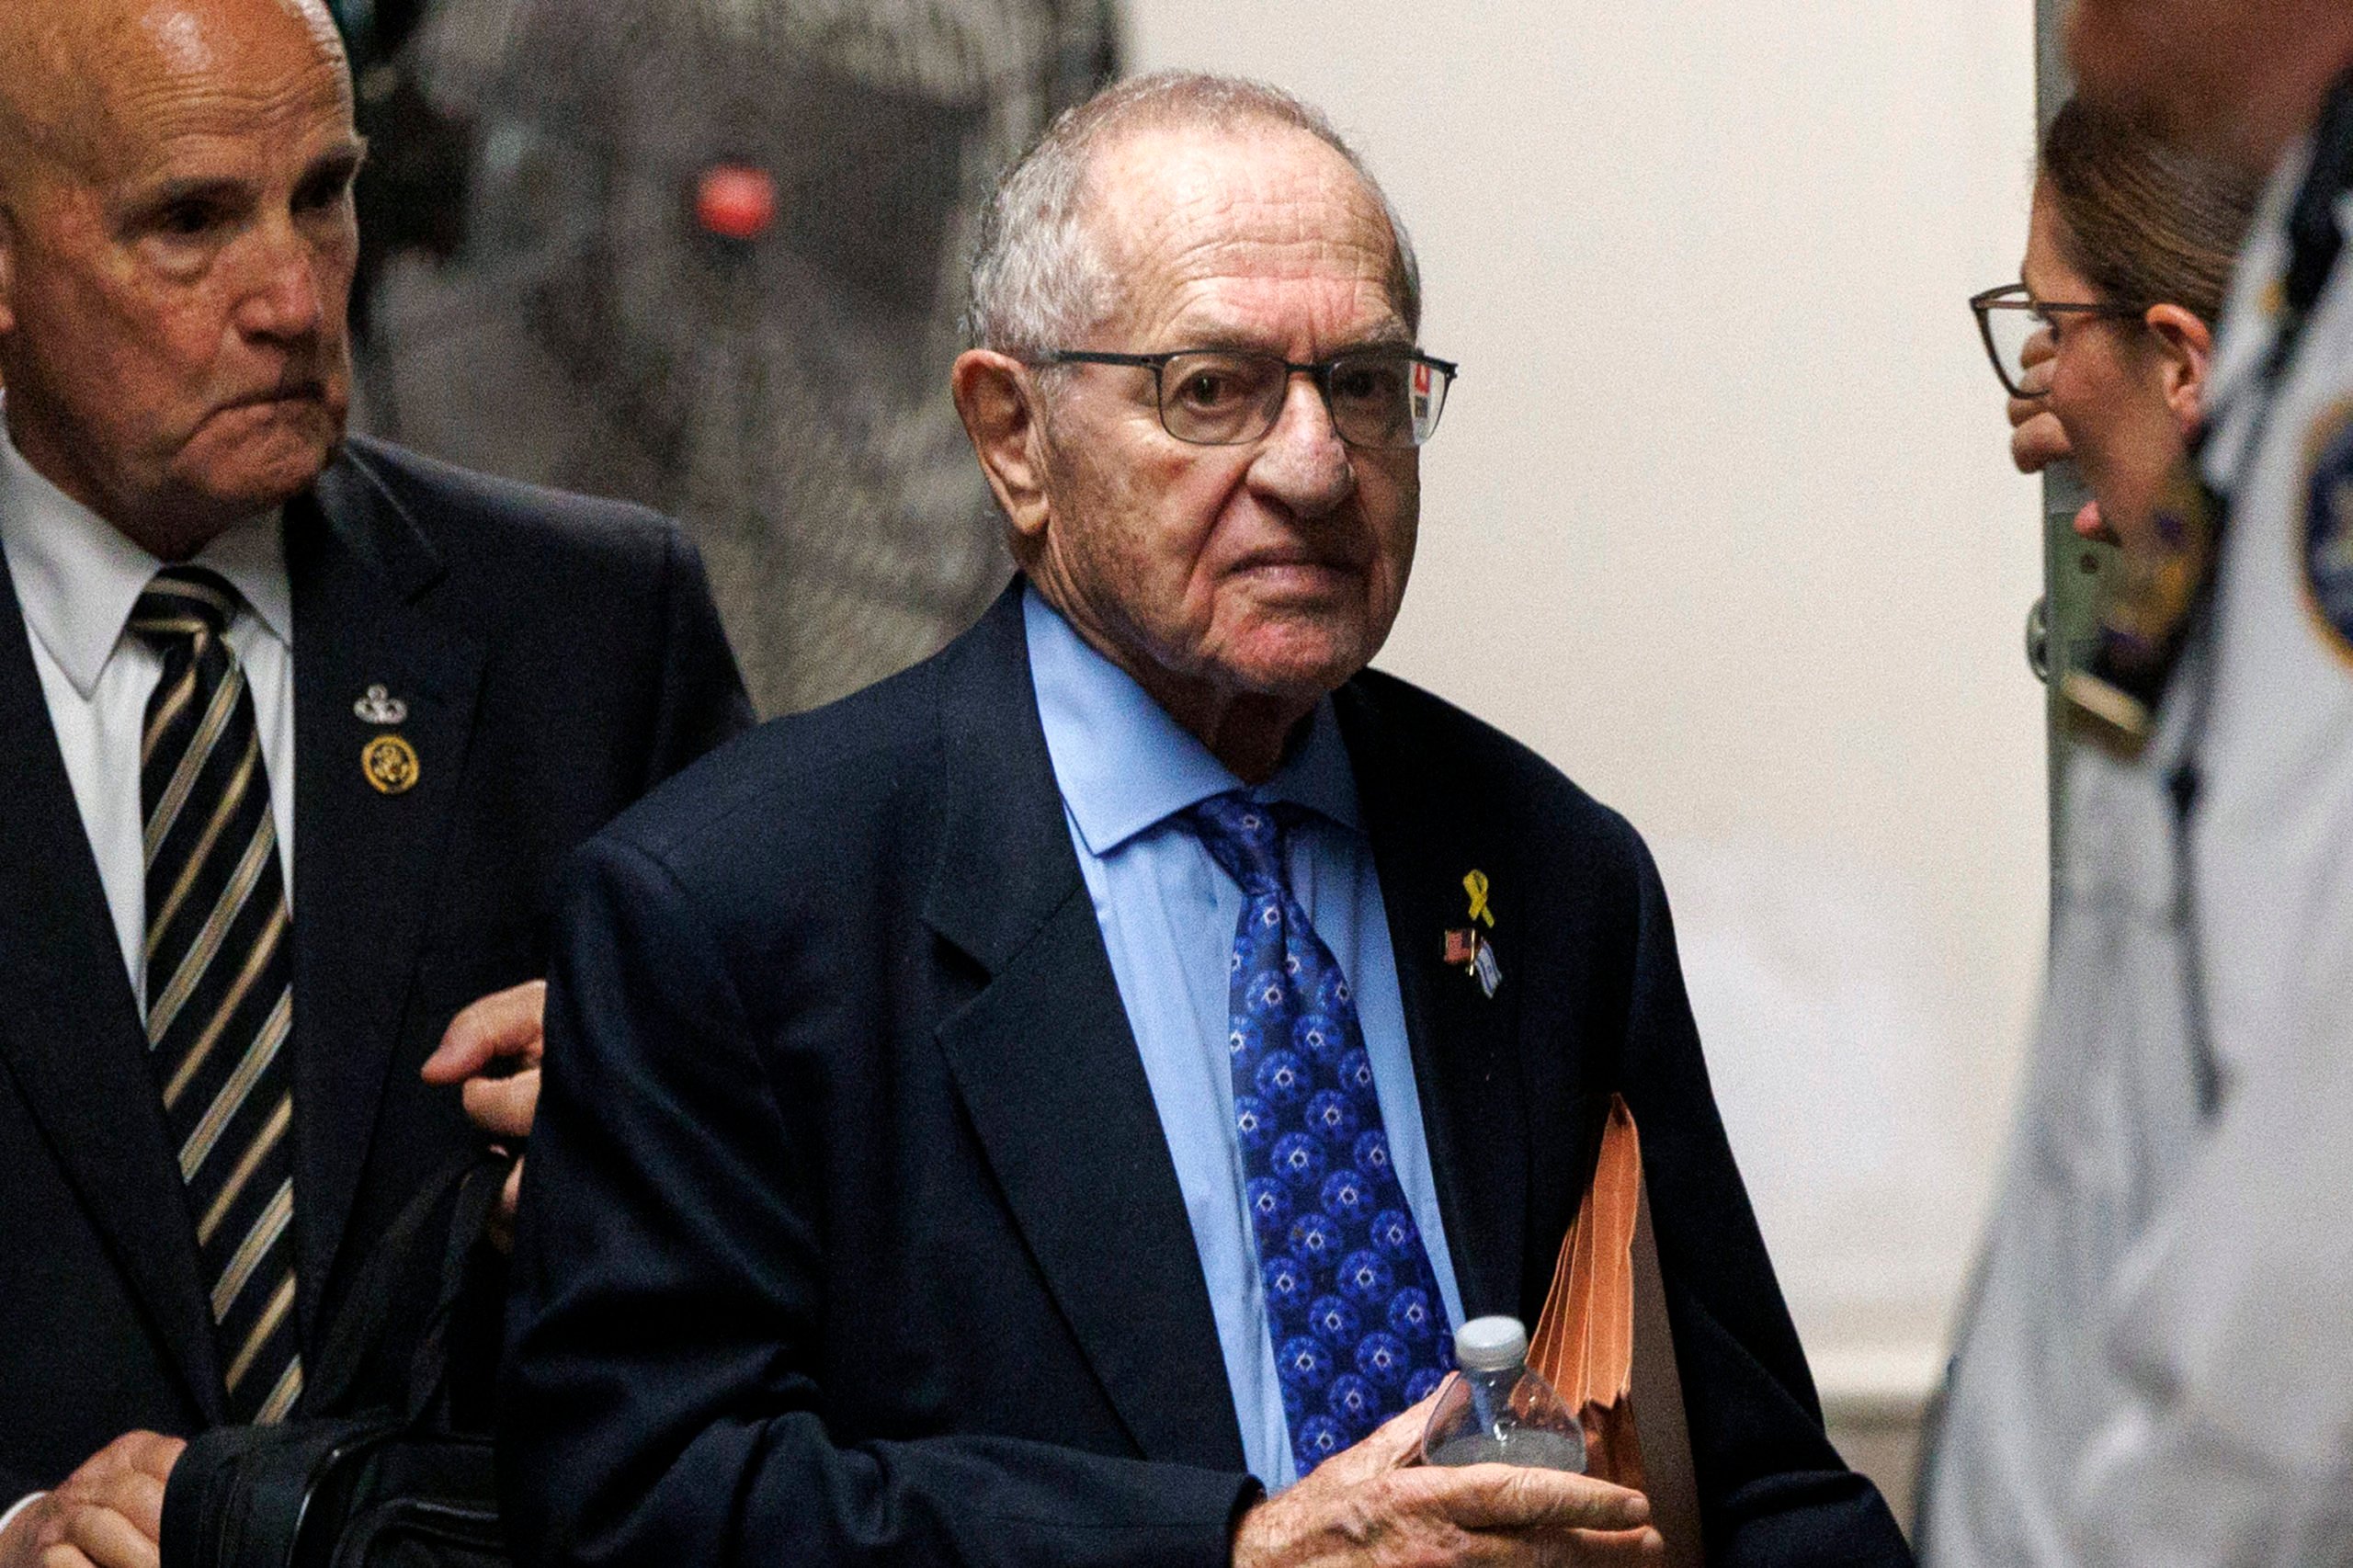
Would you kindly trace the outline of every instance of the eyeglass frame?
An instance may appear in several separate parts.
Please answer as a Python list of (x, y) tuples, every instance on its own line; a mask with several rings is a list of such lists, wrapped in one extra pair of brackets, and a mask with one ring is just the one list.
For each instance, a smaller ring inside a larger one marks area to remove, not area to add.
[(1998, 380), (2012, 397), (2031, 402), (2048, 396), (2048, 389), (2029, 392), (2012, 381), (1994, 338), (1990, 317), (1995, 310), (2023, 310), (2042, 318), (2052, 314), (2076, 315), (2090, 319), (2139, 320), (2145, 315), (2146, 307), (2114, 303), (2045, 301), (2035, 300), (2023, 281), (1989, 288), (1972, 296), (1968, 302), (1977, 321), (1983, 341)]
[[(1427, 367), (1445, 376), (1448, 394), (1459, 376), (1460, 365), (1406, 347), (1373, 344), (1348, 349), (1319, 362), (1292, 362), (1268, 352), (1228, 347), (1198, 347), (1151, 354), (1138, 354), (1057, 349), (1028, 363), (1042, 367), (1093, 364), (1151, 369), (1154, 376), (1155, 410), (1165, 434), (1183, 444), (1208, 447), (1241, 447), (1265, 438), (1280, 422), (1279, 405), (1274, 421), (1253, 437), (1230, 442), (1202, 441), (1179, 435), (1168, 426), (1163, 371), (1173, 359), (1193, 356), (1216, 355), (1250, 358), (1282, 367), (1287, 386), (1290, 376), (1306, 374), (1312, 377), (1338, 436), (1338, 419), (1332, 407), (1330, 376), (1343, 361), (1369, 357), (1386, 358)], [(1370, 450), (1418, 450), (1427, 440), (1392, 447), (1368, 446), (1339, 436), (1345, 444)]]

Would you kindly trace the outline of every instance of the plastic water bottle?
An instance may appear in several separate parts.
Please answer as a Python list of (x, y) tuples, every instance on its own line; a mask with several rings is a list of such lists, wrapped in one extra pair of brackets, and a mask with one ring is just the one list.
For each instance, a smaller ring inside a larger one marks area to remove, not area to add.
[(1433, 1411), (1423, 1441), (1423, 1458), (1430, 1464), (1452, 1466), (1494, 1462), (1583, 1473), (1586, 1456), (1582, 1425), (1547, 1380), (1526, 1366), (1528, 1337), (1523, 1324), (1511, 1317), (1491, 1316), (1465, 1322), (1453, 1341), (1461, 1375), (1450, 1381)]

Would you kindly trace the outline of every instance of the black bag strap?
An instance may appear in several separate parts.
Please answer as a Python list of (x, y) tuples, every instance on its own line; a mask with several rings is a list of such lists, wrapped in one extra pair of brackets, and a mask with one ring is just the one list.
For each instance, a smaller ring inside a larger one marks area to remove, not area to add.
[[(472, 1149), (449, 1160), (417, 1189), (379, 1242), (345, 1300), (314, 1367), (307, 1369), (308, 1409), (332, 1411), (349, 1399), (366, 1370), (369, 1359), (397, 1315), (401, 1285), (418, 1257), (441, 1248), (440, 1290), (426, 1335), (418, 1348), (417, 1363), (430, 1359), (435, 1381), (442, 1376), (442, 1332), (463, 1287), (465, 1257), (481, 1234), (510, 1166), (506, 1156)], [(412, 1367), (410, 1417), (421, 1413), (423, 1403), (415, 1398), (418, 1365)], [(448, 1229), (437, 1232), (432, 1221), (449, 1204)]]
[(515, 1162), (504, 1154), (491, 1153), (478, 1159), (457, 1179), (457, 1192), (448, 1228), (436, 1304), (411, 1364), (407, 1398), (402, 1413), (407, 1426), (419, 1429), (430, 1420), (435, 1430), (449, 1430), (451, 1391), (449, 1385), (449, 1334), (465, 1293), (473, 1251), (485, 1234)]
[(368, 1442), (391, 1428), (390, 1416), (299, 1422), (283, 1426), (222, 1426), (194, 1436), (173, 1468), (162, 1503), (159, 1550), (162, 1568), (246, 1568), (257, 1564), (290, 1562), (311, 1491), (323, 1469), (339, 1450)]

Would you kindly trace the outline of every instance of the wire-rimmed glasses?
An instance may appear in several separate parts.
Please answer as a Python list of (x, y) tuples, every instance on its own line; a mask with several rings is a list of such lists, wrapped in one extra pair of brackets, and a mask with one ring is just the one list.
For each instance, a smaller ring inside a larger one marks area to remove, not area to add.
[(2055, 317), (2074, 315), (2095, 319), (2138, 319), (2144, 313), (2140, 307), (2120, 304), (2037, 301), (2023, 282), (1984, 290), (1969, 299), (1990, 359), (2001, 382), (2013, 397), (2034, 400), (2046, 394), (2047, 389), (2028, 390), (2024, 355), (2038, 333), (2053, 326)]
[(1247, 350), (1188, 349), (1150, 355), (1063, 350), (1045, 356), (1047, 365), (1097, 364), (1151, 369), (1162, 424), (1171, 437), (1193, 445), (1241, 446), (1262, 438), (1278, 426), (1291, 375), (1308, 374), (1319, 388), (1338, 437), (1352, 447), (1406, 450), (1426, 443), (1436, 430), (1457, 365), (1407, 348), (1383, 347), (1351, 349), (1319, 362), (1290, 362), (1276, 355)]

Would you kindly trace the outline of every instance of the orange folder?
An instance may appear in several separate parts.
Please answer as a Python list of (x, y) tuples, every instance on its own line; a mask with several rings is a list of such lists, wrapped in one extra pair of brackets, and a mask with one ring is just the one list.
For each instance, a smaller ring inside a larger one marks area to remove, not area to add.
[[(1552, 1286), (1531, 1336), (1529, 1361), (1578, 1412), (1587, 1443), (1587, 1473), (1649, 1494), (1671, 1565), (1702, 1562), (1696, 1493), (1673, 1345), (1645, 1195), (1640, 1139), (1624, 1098), (1613, 1095), (1590, 1187), (1561, 1249)], [(1637, 1405), (1644, 1414), (1638, 1431)]]

